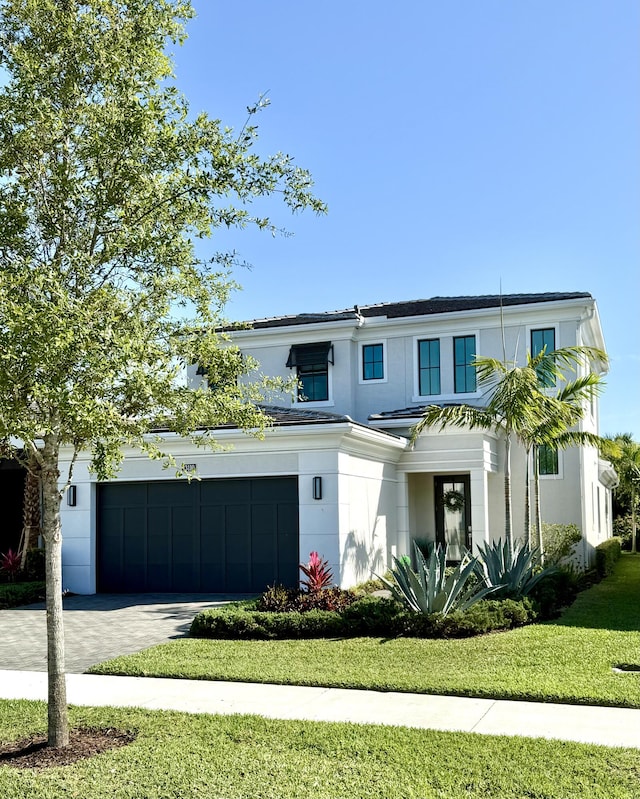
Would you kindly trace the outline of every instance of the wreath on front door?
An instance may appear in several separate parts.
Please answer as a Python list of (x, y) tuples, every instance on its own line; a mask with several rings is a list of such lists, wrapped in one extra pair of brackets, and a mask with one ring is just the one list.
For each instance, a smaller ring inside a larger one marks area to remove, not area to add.
[(445, 508), (451, 511), (459, 511), (464, 507), (465, 501), (464, 495), (460, 492), (454, 489), (444, 492), (442, 501)]

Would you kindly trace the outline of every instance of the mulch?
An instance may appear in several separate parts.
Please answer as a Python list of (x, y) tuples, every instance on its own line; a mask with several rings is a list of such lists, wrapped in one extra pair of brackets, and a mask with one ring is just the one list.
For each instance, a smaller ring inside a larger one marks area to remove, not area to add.
[(18, 768), (41, 769), (70, 765), (80, 760), (85, 759), (109, 750), (125, 746), (135, 740), (136, 734), (116, 729), (79, 728), (70, 730), (68, 747), (56, 748), (48, 746), (46, 734), (34, 735), (16, 742), (0, 743), (0, 765), (8, 765)]

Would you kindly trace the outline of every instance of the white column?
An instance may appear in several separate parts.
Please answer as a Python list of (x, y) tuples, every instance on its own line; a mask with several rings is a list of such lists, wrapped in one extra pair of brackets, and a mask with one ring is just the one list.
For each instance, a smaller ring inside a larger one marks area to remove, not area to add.
[(489, 505), (488, 472), (481, 468), (471, 469), (470, 476), (471, 505), (472, 547), (474, 553), (477, 553), (477, 547), (479, 544), (488, 543), (490, 539), (489, 520)]
[[(397, 557), (410, 553), (409, 506), (408, 475), (404, 472), (397, 472), (397, 527), (395, 547), (392, 541), (390, 541), (390, 551), (389, 555)], [(389, 556), (389, 564), (391, 560)]]

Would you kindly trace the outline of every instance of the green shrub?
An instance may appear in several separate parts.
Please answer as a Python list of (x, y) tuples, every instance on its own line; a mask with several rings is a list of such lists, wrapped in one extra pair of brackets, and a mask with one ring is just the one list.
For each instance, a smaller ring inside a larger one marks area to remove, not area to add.
[(24, 572), (27, 579), (31, 581), (45, 581), (45, 552), (44, 548), (33, 548), (28, 550), (26, 555)]
[(343, 623), (339, 613), (331, 611), (313, 610), (303, 613), (295, 611), (279, 613), (260, 611), (248, 611), (244, 610), (226, 611), (207, 610), (200, 613), (195, 617), (191, 625), (190, 634), (195, 637), (230, 639), (287, 639), (333, 637), (342, 635)]
[[(631, 550), (632, 546), (632, 533), (633, 527), (631, 514), (621, 516), (613, 520), (613, 535), (621, 540), (621, 546), (623, 550)], [(636, 526), (636, 533), (637, 535), (639, 525), (637, 519)]]
[(190, 632), (193, 637), (228, 639), (287, 639), (353, 637), (375, 636), (388, 638), (402, 635), (407, 637), (454, 638), (467, 637), (493, 631), (510, 629), (535, 620), (536, 616), (532, 603), (528, 600), (484, 600), (464, 611), (454, 611), (444, 616), (439, 613), (426, 615), (405, 610), (392, 599), (365, 597), (352, 604), (341, 613), (331, 611), (313, 610), (303, 613), (293, 611), (281, 613), (247, 610), (242, 608), (204, 611), (195, 616)]
[(402, 634), (407, 637), (442, 638), (461, 638), (474, 636), (491, 632), (507, 630), (535, 621), (538, 616), (530, 599), (516, 600), (498, 600), (484, 599), (464, 611), (455, 611), (445, 616), (438, 614), (425, 615), (421, 614), (405, 614), (403, 619)]
[(599, 577), (602, 578), (612, 573), (615, 564), (621, 555), (621, 543), (619, 538), (610, 538), (596, 546), (595, 550), (596, 558), (596, 569)]
[(535, 586), (530, 595), (535, 602), (541, 619), (549, 619), (558, 617), (562, 609), (573, 603), (577, 594), (582, 588), (582, 574), (570, 566), (560, 566), (555, 572), (548, 574)]
[(576, 545), (583, 538), (580, 529), (574, 524), (554, 524), (542, 523), (542, 538), (546, 565), (552, 565), (560, 563), (563, 559), (568, 558), (572, 555)]
[(296, 611), (305, 613), (314, 610), (340, 611), (347, 607), (357, 600), (358, 596), (350, 590), (344, 590), (337, 587), (323, 589), (312, 592), (308, 592), (297, 589), (288, 589), (281, 585), (274, 585), (267, 588), (257, 602), (256, 610), (266, 612), (283, 612)]
[(31, 604), (45, 599), (45, 584), (40, 580), (35, 582), (16, 583), (0, 585), (0, 609), (4, 609), (24, 605)]
[(406, 613), (396, 600), (382, 597), (374, 597), (368, 596), (360, 599), (344, 610), (341, 615), (345, 625), (345, 634), (349, 633), (352, 636), (394, 636), (400, 634), (402, 630), (402, 618)]

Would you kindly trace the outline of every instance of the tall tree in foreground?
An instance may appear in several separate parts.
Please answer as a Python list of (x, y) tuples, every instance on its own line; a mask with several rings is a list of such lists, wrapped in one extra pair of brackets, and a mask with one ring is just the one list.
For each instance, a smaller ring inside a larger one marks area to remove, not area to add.
[[(511, 448), (514, 441), (520, 443), (528, 453), (535, 443), (546, 443), (546, 436), (553, 434), (556, 438), (582, 417), (582, 402), (593, 390), (597, 376), (574, 382), (574, 390), (564, 397), (562, 390), (552, 397), (545, 388), (554, 381), (566, 380), (567, 373), (592, 360), (606, 361), (606, 355), (600, 349), (589, 347), (567, 347), (548, 352), (544, 351), (533, 357), (528, 353), (526, 366), (518, 366), (515, 362), (486, 357), (476, 357), (475, 362), (478, 389), (484, 392), (485, 405), (428, 406), (421, 419), (414, 427), (412, 433), (413, 442), (425, 428), (436, 426), (441, 430), (448, 426), (461, 428), (493, 430), (503, 435), (505, 451), (504, 482), (505, 517), (505, 535), (512, 552), (514, 546), (511, 488)], [(526, 523), (530, 524), (530, 503), (527, 499), (525, 510)], [(530, 536), (527, 528), (525, 538)]]
[[(212, 444), (210, 429), (224, 421), (260, 431), (266, 422), (256, 405), (261, 387), (228, 379), (253, 368), (230, 346), (223, 346), (215, 330), (230, 289), (230, 256), (196, 257), (192, 240), (209, 236), (217, 227), (248, 226), (276, 230), (270, 219), (250, 214), (251, 201), (276, 193), (291, 210), (326, 210), (312, 194), (310, 175), (284, 154), (263, 158), (254, 152), (257, 129), (250, 123), (237, 135), (203, 113), (193, 120), (172, 82), (172, 66), (164, 47), (184, 40), (184, 24), (193, 14), (189, 0), (5, 0), (0, 6), (0, 62), (7, 76), (0, 93), (0, 440), (6, 453), (20, 457), (41, 480), (46, 557), (49, 694), (49, 744), (58, 748), (68, 743), (62, 616), (60, 501), (71, 480), (74, 459), (81, 448), (90, 450), (97, 479), (112, 477), (124, 443), (136, 445), (152, 457), (164, 457), (161, 440), (149, 434), (159, 427)], [(224, 393), (187, 387), (180, 376), (183, 363), (206, 363), (210, 384), (225, 383)], [(71, 468), (60, 476), (61, 448), (70, 453)]]

